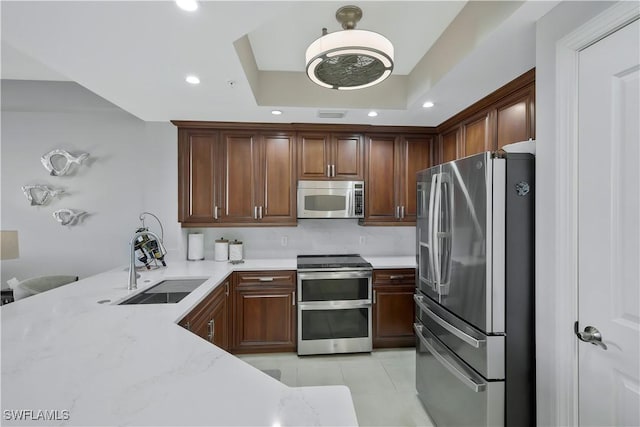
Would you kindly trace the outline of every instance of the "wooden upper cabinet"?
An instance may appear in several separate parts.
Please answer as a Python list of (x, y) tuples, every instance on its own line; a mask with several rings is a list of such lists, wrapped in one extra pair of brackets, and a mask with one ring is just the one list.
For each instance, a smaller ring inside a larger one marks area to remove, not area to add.
[(328, 176), (328, 168), (330, 163), (329, 158), (330, 154), (329, 147), (329, 134), (298, 134), (298, 177), (301, 179), (326, 179)]
[(365, 225), (414, 225), (416, 217), (416, 172), (430, 166), (430, 157), (432, 137), (423, 135), (369, 135), (366, 140), (365, 161), (365, 218), (359, 222)]
[(297, 221), (296, 206), (295, 138), (293, 134), (267, 134), (262, 135), (260, 147), (261, 151), (259, 168), (260, 174), (258, 197), (258, 206), (262, 207), (260, 223), (276, 223), (280, 224), (287, 223), (295, 225)]
[(332, 179), (358, 180), (362, 180), (364, 176), (363, 171), (364, 154), (363, 145), (363, 136), (356, 134), (333, 134), (331, 140), (331, 145), (332, 155), (331, 159), (332, 171)]
[(505, 100), (498, 105), (496, 110), (497, 120), (497, 148), (501, 148), (505, 145), (516, 142), (528, 140), (530, 138), (535, 138), (534, 111), (533, 112), (535, 92), (532, 87), (528, 87)]
[(495, 151), (508, 144), (535, 138), (535, 68), (528, 71), (446, 121), (438, 126), (439, 140), (439, 152), (436, 157), (439, 162), (443, 163), (487, 151)]
[(402, 221), (415, 225), (417, 211), (416, 206), (417, 182), (416, 175), (418, 171), (425, 169), (431, 166), (431, 153), (433, 142), (433, 137), (429, 136), (409, 136), (402, 137), (398, 147), (400, 151), (400, 158), (402, 165), (401, 171), (402, 175), (400, 182), (401, 186), (401, 197), (399, 201), (401, 207)]
[(226, 176), (225, 184), (226, 204), (221, 220), (226, 223), (236, 223), (253, 222), (255, 218), (257, 171), (257, 166), (259, 162), (258, 135), (253, 133), (229, 132), (223, 132), (221, 135), (222, 139)]
[(464, 157), (479, 153), (486, 151), (493, 150), (493, 145), (491, 139), (490, 130), (489, 115), (488, 113), (484, 113), (462, 124), (463, 145), (463, 155)]
[(179, 221), (185, 226), (220, 226), (273, 224), (284, 225), (296, 225), (295, 160), (296, 141), (294, 132), (270, 132), (218, 131), (207, 129), (181, 129), (179, 131)]
[(222, 134), (226, 164), (226, 183), (227, 207), (222, 221), (226, 223), (241, 224), (296, 224), (295, 181), (295, 136), (291, 133), (252, 133), (226, 132)]
[(366, 160), (365, 167), (366, 178), (365, 187), (365, 222), (380, 221), (396, 221), (398, 214), (397, 192), (398, 182), (397, 170), (399, 166), (399, 160), (397, 156), (396, 141), (396, 136), (390, 135), (372, 135), (367, 137), (365, 155)]
[(459, 158), (458, 153), (458, 147), (461, 133), (461, 129), (458, 125), (454, 128), (440, 135), (440, 154), (439, 158), (441, 163), (443, 163), (455, 160)]
[(178, 220), (183, 223), (215, 223), (222, 209), (224, 201), (223, 190), (224, 175), (222, 171), (223, 166), (221, 149), (218, 132), (206, 129), (180, 129), (178, 144), (178, 196), (179, 200), (178, 207)]
[(327, 180), (331, 179), (344, 180), (363, 180), (363, 165), (364, 147), (362, 134), (313, 133), (299, 132), (298, 137), (298, 178), (305, 180)]

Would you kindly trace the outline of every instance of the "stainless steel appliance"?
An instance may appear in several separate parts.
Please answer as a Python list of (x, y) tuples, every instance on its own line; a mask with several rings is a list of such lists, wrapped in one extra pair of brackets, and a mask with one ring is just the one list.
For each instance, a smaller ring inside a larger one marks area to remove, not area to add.
[(365, 190), (363, 181), (302, 181), (298, 181), (297, 198), (297, 206), (298, 218), (364, 218), (364, 200)]
[(298, 355), (362, 352), (372, 351), (372, 320), (371, 316), (372, 300), (372, 265), (358, 255), (301, 255), (297, 257)]
[(417, 173), (417, 194), (418, 212), (417, 227), (416, 323), (416, 386), (419, 397), (435, 424), (443, 426), (535, 425), (534, 268), (534, 159), (531, 154), (500, 154), (487, 152), (434, 167)]

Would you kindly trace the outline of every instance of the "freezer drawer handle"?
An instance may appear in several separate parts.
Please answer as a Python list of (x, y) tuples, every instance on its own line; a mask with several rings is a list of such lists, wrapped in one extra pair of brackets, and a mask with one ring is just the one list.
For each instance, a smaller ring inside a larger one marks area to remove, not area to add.
[(436, 350), (423, 335), (423, 331), (434, 340), (437, 339), (433, 335), (422, 326), (418, 324), (414, 324), (414, 329), (418, 338), (419, 338), (421, 342), (442, 365), (472, 390), (475, 392), (483, 392), (486, 390), (487, 384), (483, 382), (476, 382), (473, 378), (469, 376), (438, 352)]
[(480, 348), (486, 344), (486, 340), (482, 339), (477, 339), (467, 334), (461, 330), (455, 327), (434, 313), (424, 304), (422, 296), (414, 295), (414, 300), (416, 303), (428, 316), (442, 327), (470, 345), (476, 348)]

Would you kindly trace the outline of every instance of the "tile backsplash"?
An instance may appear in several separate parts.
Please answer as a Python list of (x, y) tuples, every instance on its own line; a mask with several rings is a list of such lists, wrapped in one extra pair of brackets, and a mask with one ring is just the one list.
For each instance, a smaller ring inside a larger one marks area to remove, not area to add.
[(180, 259), (186, 259), (188, 233), (199, 232), (204, 233), (205, 259), (213, 259), (215, 239), (224, 238), (230, 240), (236, 239), (243, 242), (245, 259), (261, 259), (291, 257), (302, 254), (358, 253), (362, 255), (379, 256), (402, 256), (415, 254), (415, 227), (360, 227), (355, 219), (304, 219), (298, 221), (298, 227), (260, 227), (183, 229), (181, 249), (179, 255)]

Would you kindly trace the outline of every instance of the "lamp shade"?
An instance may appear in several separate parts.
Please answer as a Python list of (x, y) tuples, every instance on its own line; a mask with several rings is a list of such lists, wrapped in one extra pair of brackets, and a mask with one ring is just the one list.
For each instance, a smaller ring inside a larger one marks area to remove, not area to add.
[(14, 230), (3, 231), (0, 231), (0, 260), (17, 259), (19, 256), (18, 231)]
[(373, 31), (355, 29), (356, 24), (362, 17), (362, 11), (359, 7), (352, 5), (340, 7), (336, 13), (336, 19), (341, 23), (343, 30), (328, 34), (323, 27), (323, 35), (312, 43), (308, 48), (305, 56), (306, 72), (311, 81), (322, 87), (341, 90), (347, 90), (360, 89), (372, 86), (381, 82), (392, 74), (394, 63), (394, 48), (391, 42), (384, 36)]
[(353, 29), (340, 31), (322, 36), (310, 45), (306, 52), (307, 75), (315, 83), (324, 87), (342, 90), (360, 89), (374, 85), (384, 80), (391, 74), (393, 67), (394, 49), (390, 41), (382, 35), (370, 31)]

